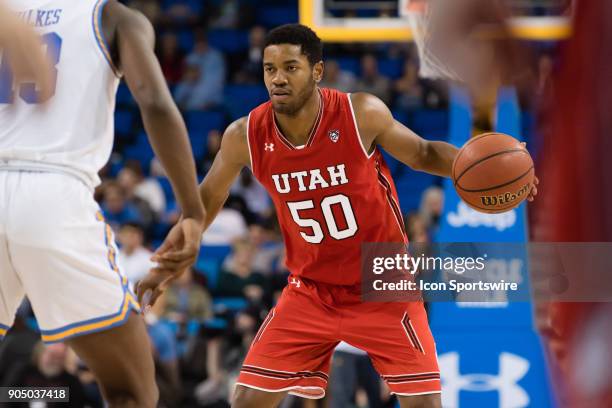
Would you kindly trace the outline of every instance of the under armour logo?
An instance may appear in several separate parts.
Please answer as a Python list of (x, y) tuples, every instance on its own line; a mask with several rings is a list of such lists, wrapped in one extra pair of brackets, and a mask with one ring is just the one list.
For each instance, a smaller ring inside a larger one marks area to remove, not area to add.
[(274, 143), (264, 143), (265, 151), (274, 151)]
[(328, 135), (332, 142), (336, 143), (338, 140), (340, 135), (340, 131), (338, 130), (330, 130), (328, 133)]
[(461, 390), (479, 392), (495, 390), (499, 391), (499, 408), (518, 408), (527, 407), (530, 401), (528, 393), (517, 383), (527, 374), (530, 366), (529, 361), (519, 356), (505, 352), (501, 353), (499, 357), (499, 371), (498, 375), (482, 373), (461, 375), (459, 368), (459, 352), (451, 352), (440, 355), (439, 360), (442, 384), (442, 406), (449, 408), (459, 408), (459, 395)]
[(301, 284), (301, 281), (294, 277), (292, 278), (291, 279), (290, 284), (295, 285), (296, 285), (296, 288), (300, 288)]

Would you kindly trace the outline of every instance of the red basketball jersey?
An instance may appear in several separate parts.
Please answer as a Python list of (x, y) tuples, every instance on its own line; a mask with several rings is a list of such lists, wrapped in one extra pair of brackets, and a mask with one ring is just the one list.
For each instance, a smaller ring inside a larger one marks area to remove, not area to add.
[(271, 102), (264, 103), (249, 113), (248, 123), (248, 140), (253, 173), (269, 192), (275, 205), (286, 248), (288, 269), (295, 275), (319, 282), (341, 285), (354, 285), (360, 283), (361, 244), (371, 242), (407, 242), (395, 186), (381, 153), (377, 148), (369, 155), (362, 145), (349, 95), (332, 89), (320, 89), (322, 105), (306, 146), (293, 146), (276, 125)]

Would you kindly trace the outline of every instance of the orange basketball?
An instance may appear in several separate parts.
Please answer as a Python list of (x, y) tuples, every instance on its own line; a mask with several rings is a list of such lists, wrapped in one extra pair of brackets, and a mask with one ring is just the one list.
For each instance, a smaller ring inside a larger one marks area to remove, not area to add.
[(534, 167), (532, 158), (524, 146), (517, 140), (509, 135), (498, 133), (485, 133), (471, 139), (462, 147), (454, 161), (452, 171), (452, 177), (456, 190), (463, 201), (477, 211), (489, 213), (501, 213), (516, 207), (528, 197), (534, 178)]

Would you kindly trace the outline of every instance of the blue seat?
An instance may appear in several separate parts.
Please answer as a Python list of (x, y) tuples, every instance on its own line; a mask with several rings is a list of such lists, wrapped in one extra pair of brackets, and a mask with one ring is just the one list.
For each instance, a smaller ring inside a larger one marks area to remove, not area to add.
[(274, 27), (285, 24), (299, 21), (298, 10), (296, 6), (275, 6), (263, 7), (258, 7), (256, 14), (256, 19), (257, 23), (267, 27)]
[(203, 158), (207, 148), (207, 133), (203, 132), (196, 132), (189, 130), (189, 137), (191, 145), (194, 158), (198, 161)]
[(115, 129), (116, 133), (120, 136), (125, 136), (130, 134), (132, 130), (134, 117), (133, 113), (129, 111), (117, 110), (114, 115)]
[(195, 269), (203, 275), (206, 279), (207, 285), (211, 290), (215, 290), (218, 285), (219, 276), (221, 265), (219, 261), (215, 259), (202, 257), (198, 259), (195, 265)]
[(202, 245), (200, 251), (198, 259), (196, 263), (196, 269), (202, 272), (206, 277), (210, 288), (214, 290), (217, 286), (219, 273), (224, 260), (230, 253), (232, 249), (231, 246), (219, 245)]
[(398, 173), (395, 179), (395, 181), (401, 208), (403, 214), (418, 209), (423, 191), (435, 183), (437, 177), (426, 173), (412, 170), (405, 165)]
[(168, 178), (163, 176), (157, 176), (156, 179), (160, 185), (164, 193), (165, 198), (167, 202), (175, 201), (174, 200), (174, 195), (173, 193), (171, 184)]
[(400, 78), (402, 74), (404, 63), (404, 59), (382, 59), (378, 63), (379, 72), (383, 75), (393, 80)]
[(409, 115), (406, 111), (399, 109), (394, 109), (392, 112), (393, 117), (399, 122), (406, 126), (410, 127)]
[(228, 324), (227, 320), (219, 318), (212, 318), (204, 321), (202, 325), (205, 329), (222, 330), (227, 328)]
[(394, 158), (388, 153), (383, 149), (381, 149), (384, 159), (390, 171), (392, 176), (394, 176), (397, 172), (400, 167), (400, 166), (404, 166), (403, 164)]
[(138, 134), (135, 144), (126, 147), (124, 153), (125, 159), (130, 159), (139, 161), (143, 170), (147, 175), (149, 170), (151, 161), (154, 157), (154, 153), (149, 143), (145, 131)]
[(201, 253), (205, 254), (209, 258), (213, 258), (218, 259), (222, 261), (231, 253), (232, 247), (228, 245), (201, 245)]
[(204, 6), (203, 1), (199, 0), (163, 0), (162, 5), (162, 10), (167, 10), (173, 6), (178, 5), (184, 5), (188, 7), (194, 14), (198, 14), (202, 13)]
[(420, 135), (429, 139), (446, 139), (448, 135), (449, 121), (448, 110), (442, 110), (422, 109), (414, 112), (411, 123), (412, 129)]
[(221, 29), (216, 29), (209, 31), (207, 36), (209, 44), (220, 51), (227, 53), (235, 53), (247, 50), (249, 46), (249, 33), (245, 30)]
[(193, 49), (195, 40), (194, 39), (194, 35), (192, 30), (182, 30), (177, 33), (178, 43), (181, 50), (187, 53), (191, 52)]
[(186, 118), (187, 126), (190, 131), (208, 133), (210, 130), (215, 129), (222, 130), (224, 123), (224, 116), (222, 112), (214, 111), (189, 111), (185, 114)]
[(341, 69), (342, 70), (350, 72), (358, 76), (360, 72), (360, 63), (359, 59), (352, 57), (341, 57), (336, 59)]
[(230, 85), (225, 87), (224, 96), (225, 106), (232, 120), (245, 116), (253, 109), (270, 98), (265, 86), (253, 85)]
[(117, 91), (116, 97), (116, 101), (118, 105), (133, 105), (135, 102), (131, 93), (129, 89), (125, 83), (121, 83), (118, 88)]

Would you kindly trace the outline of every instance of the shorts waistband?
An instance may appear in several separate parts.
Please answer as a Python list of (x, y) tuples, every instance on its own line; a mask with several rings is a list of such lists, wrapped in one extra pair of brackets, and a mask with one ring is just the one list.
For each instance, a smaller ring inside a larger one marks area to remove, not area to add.
[(0, 171), (13, 172), (38, 173), (48, 173), (65, 175), (75, 179), (84, 184), (89, 190), (93, 191), (95, 187), (94, 183), (85, 175), (78, 171), (59, 166), (47, 165), (36, 163), (20, 161), (16, 162), (4, 162), (0, 159)]

